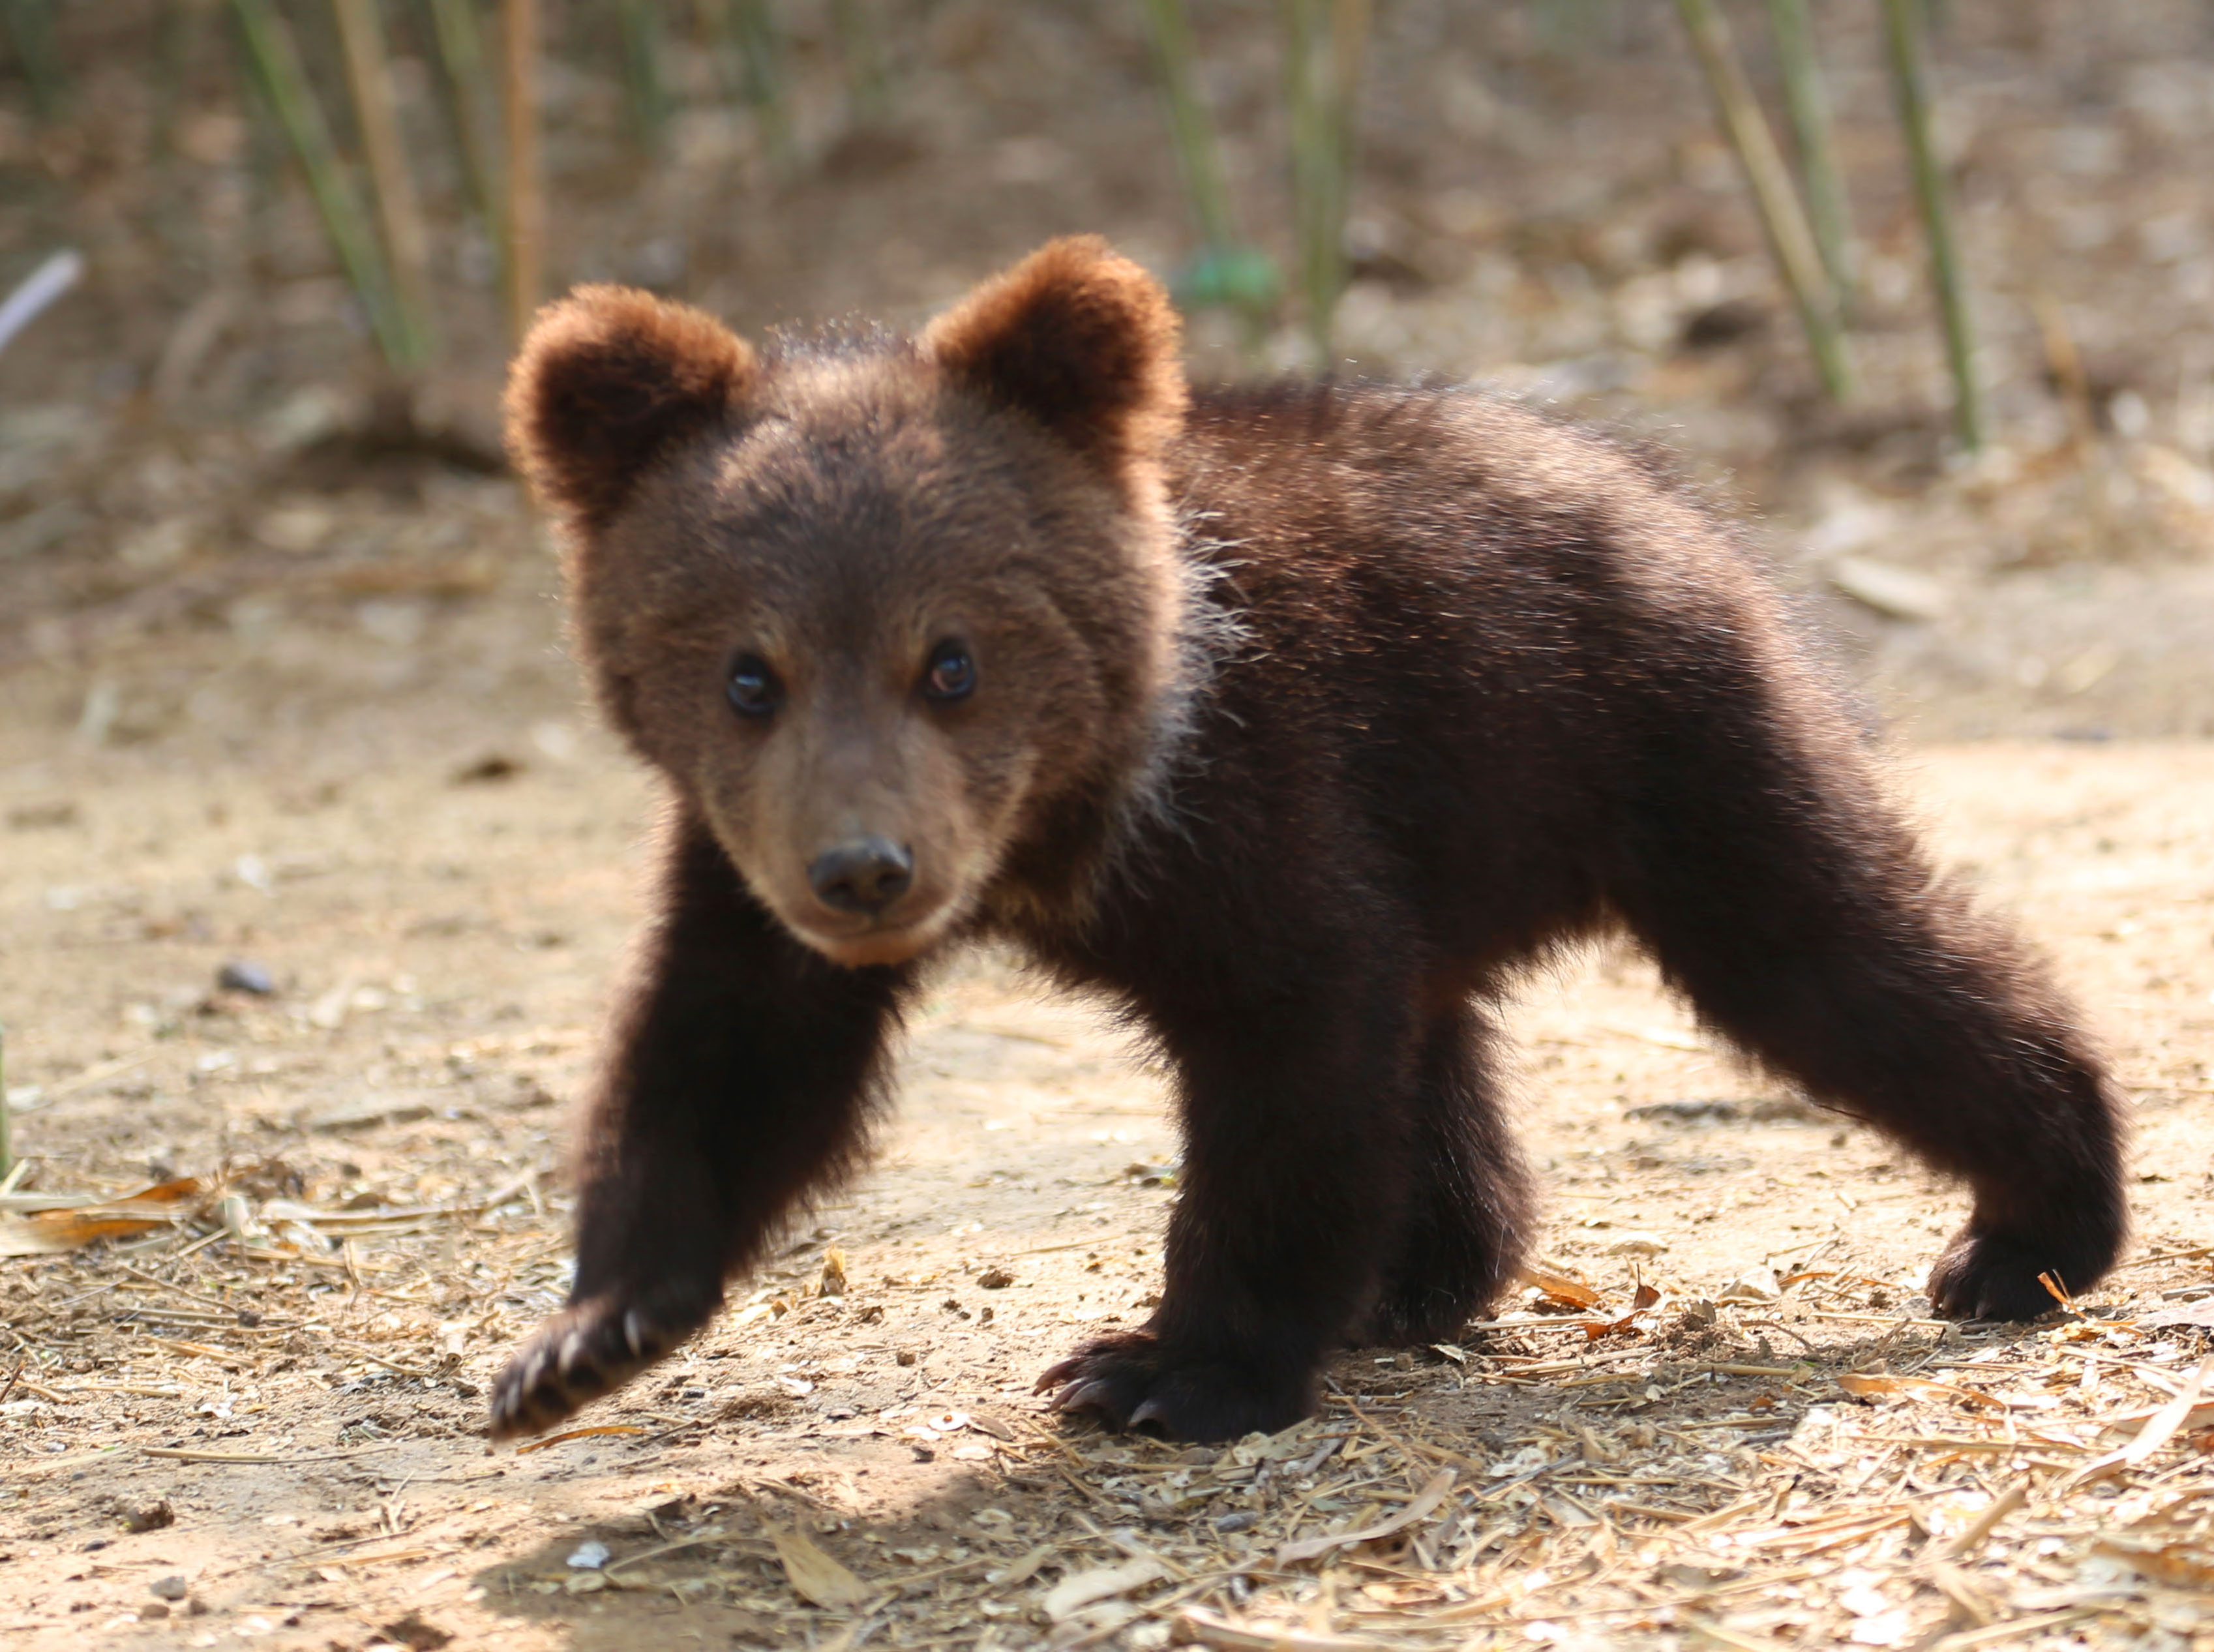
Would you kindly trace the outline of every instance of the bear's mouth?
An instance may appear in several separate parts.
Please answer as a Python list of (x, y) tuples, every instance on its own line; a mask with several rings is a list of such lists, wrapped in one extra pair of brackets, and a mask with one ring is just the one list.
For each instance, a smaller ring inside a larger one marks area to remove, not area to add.
[(902, 964), (921, 955), (940, 942), (952, 925), (951, 906), (939, 904), (920, 913), (902, 912), (896, 918), (883, 915), (847, 925), (827, 926), (818, 922), (796, 922), (787, 919), (787, 927), (797, 939), (833, 963), (850, 968)]

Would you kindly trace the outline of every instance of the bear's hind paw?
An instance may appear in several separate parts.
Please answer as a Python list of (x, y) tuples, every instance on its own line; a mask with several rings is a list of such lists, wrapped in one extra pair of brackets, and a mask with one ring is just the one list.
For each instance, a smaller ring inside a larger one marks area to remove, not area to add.
[(2080, 1240), (2072, 1244), (2056, 1237), (2033, 1238), (1981, 1229), (1972, 1221), (1954, 1236), (1931, 1270), (1927, 1290), (1935, 1312), (1950, 1319), (2026, 1322), (2061, 1306), (2061, 1298), (2044, 1282), (2046, 1276), (2070, 1293), (2088, 1288), (2110, 1268), (2119, 1241)]
[(492, 1387), (490, 1432), (494, 1440), (543, 1433), (593, 1399), (614, 1390), (660, 1359), (682, 1335), (657, 1325), (639, 1306), (596, 1303), (573, 1306), (546, 1322), (515, 1355)]
[(1135, 1331), (1096, 1339), (1042, 1374), (1035, 1390), (1057, 1389), (1051, 1403), (1056, 1411), (1092, 1411), (1113, 1429), (1146, 1429), (1169, 1439), (1214, 1443), (1241, 1438), (1251, 1432), (1275, 1433), (1307, 1416), (1312, 1410), (1308, 1374), (1275, 1383), (1220, 1361), (1180, 1359), (1149, 1332)]

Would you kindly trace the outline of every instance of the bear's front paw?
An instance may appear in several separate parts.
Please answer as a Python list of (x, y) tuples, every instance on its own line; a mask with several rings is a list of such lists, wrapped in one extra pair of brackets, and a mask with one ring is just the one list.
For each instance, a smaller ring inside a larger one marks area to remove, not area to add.
[(545, 1322), (515, 1355), (492, 1387), (490, 1433), (495, 1440), (542, 1433), (595, 1398), (612, 1391), (662, 1357), (692, 1326), (670, 1325), (637, 1302), (602, 1299), (572, 1306)]
[(1264, 1374), (1218, 1361), (1180, 1357), (1150, 1332), (1135, 1331), (1098, 1338), (1041, 1374), (1035, 1391), (1056, 1388), (1052, 1405), (1061, 1411), (1095, 1411), (1112, 1428), (1150, 1430), (1169, 1439), (1212, 1444), (1238, 1439), (1253, 1432), (1275, 1433), (1300, 1421), (1312, 1411), (1312, 1374), (1303, 1371), (1272, 1380)]
[(2040, 1277), (2047, 1274), (2069, 1292), (2088, 1288), (2111, 1266), (2111, 1254), (2089, 1255), (2089, 1247), (2052, 1237), (2031, 1237), (1982, 1229), (1972, 1221), (1955, 1235), (1931, 1270), (1927, 1290), (1935, 1311), (1954, 1319), (2032, 1321), (2058, 1306), (2058, 1299)]

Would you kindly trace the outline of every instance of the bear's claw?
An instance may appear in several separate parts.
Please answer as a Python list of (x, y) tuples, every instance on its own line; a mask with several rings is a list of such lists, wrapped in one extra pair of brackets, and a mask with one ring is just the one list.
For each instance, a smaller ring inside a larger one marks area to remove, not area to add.
[(1035, 1391), (1057, 1388), (1050, 1404), (1058, 1411), (1092, 1411), (1111, 1429), (1148, 1429), (1168, 1438), (1208, 1443), (1237, 1439), (1254, 1431), (1274, 1433), (1304, 1418), (1312, 1410), (1308, 1374), (1303, 1371), (1281, 1380), (1218, 1361), (1177, 1357), (1149, 1332), (1134, 1331), (1096, 1339), (1042, 1374)]
[(612, 1391), (658, 1360), (680, 1335), (659, 1328), (639, 1306), (602, 1302), (572, 1306), (544, 1324), (511, 1360), (492, 1387), (490, 1433), (497, 1440), (545, 1432), (590, 1401)]
[(2049, 1275), (2064, 1288), (2083, 1288), (2107, 1270), (2115, 1246), (2068, 1243), (2051, 1236), (2034, 1239), (1980, 1228), (1973, 1221), (1956, 1233), (1931, 1270), (1927, 1289), (1935, 1312), (1954, 1319), (2032, 1321), (2060, 1305), (2040, 1276)]

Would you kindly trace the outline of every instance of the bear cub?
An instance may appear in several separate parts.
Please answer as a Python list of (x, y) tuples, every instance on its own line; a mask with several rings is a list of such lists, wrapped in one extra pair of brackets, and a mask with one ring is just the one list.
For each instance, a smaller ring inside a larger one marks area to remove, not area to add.
[(563, 532), (576, 640), (607, 716), (666, 784), (661, 894), (580, 1131), (574, 1291), (507, 1367), (492, 1400), (495, 1435), (540, 1431), (651, 1365), (703, 1323), (798, 1204), (855, 1166), (884, 1092), (889, 1041), (933, 958), (985, 936), (1015, 945), (1055, 980), (1103, 996), (1147, 1032), (1173, 1069), (1185, 1151), (1159, 1307), (1145, 1327), (1086, 1342), (1041, 1378), (1061, 1407), (1200, 1442), (1281, 1429), (1311, 1411), (1321, 1364), (1340, 1345), (1448, 1340), (1507, 1286), (1533, 1230), (1532, 1185), (1503, 1120), (1494, 1007), (1516, 972), (1564, 943), (1626, 929), (1714, 1029), (1822, 1104), (1870, 1124), (1969, 1188), (1972, 1208), (1930, 1276), (1932, 1302), (1954, 1317), (2028, 1319), (2107, 1270), (2124, 1237), (2120, 1109), (2072, 1010), (2021, 942), (1936, 874), (1749, 559), (1685, 495), (1605, 440), (1465, 391), (1334, 384), (1189, 391), (1160, 286), (1095, 238), (1053, 242), (911, 337), (852, 328), (753, 347), (700, 312), (615, 287), (584, 287), (542, 313), (514, 365), (507, 409), (515, 456)]

